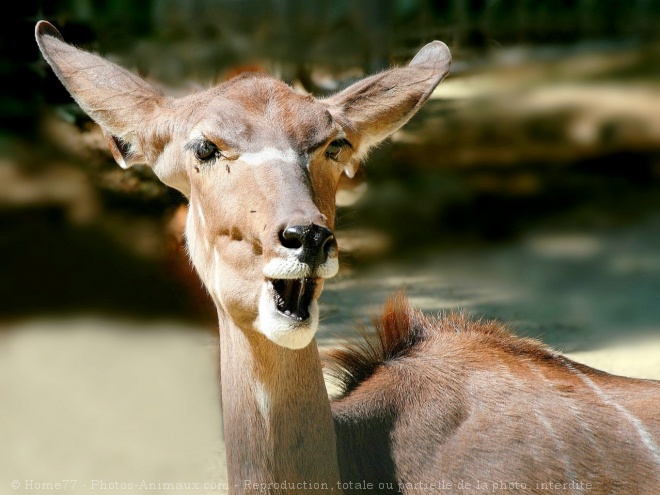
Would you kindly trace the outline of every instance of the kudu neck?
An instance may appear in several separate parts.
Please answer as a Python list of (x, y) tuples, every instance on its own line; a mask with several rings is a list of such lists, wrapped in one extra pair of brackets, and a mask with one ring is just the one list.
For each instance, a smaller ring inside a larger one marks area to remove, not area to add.
[[(338, 494), (339, 469), (336, 454), (336, 440), (331, 410), (323, 378), (316, 341), (302, 350), (292, 350), (276, 345), (257, 332), (240, 328), (223, 314), (219, 314), (220, 329), (222, 398), (229, 486), (233, 493), (252, 492), (257, 488), (248, 484), (257, 482), (268, 493), (327, 493), (332, 489)], [(285, 482), (285, 487), (274, 485)]]

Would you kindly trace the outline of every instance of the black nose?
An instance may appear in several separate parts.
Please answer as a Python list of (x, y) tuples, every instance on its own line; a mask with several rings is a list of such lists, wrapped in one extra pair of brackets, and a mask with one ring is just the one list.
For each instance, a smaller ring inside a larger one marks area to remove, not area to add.
[(329, 254), (336, 246), (336, 242), (332, 231), (325, 227), (311, 223), (307, 225), (298, 225), (285, 228), (280, 234), (280, 242), (286, 248), (295, 251), (299, 261), (308, 264), (312, 270), (327, 260)]

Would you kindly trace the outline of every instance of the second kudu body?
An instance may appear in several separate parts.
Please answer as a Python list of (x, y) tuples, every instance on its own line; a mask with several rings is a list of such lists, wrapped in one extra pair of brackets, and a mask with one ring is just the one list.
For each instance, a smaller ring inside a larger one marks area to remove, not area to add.
[(317, 302), (325, 280), (338, 272), (337, 245), (333, 235), (336, 188), (342, 173), (352, 176), (369, 149), (398, 129), (417, 111), (448, 72), (451, 59), (446, 45), (436, 41), (424, 47), (406, 67), (394, 68), (365, 79), (322, 101), (295, 93), (288, 85), (265, 75), (249, 74), (178, 100), (166, 96), (132, 73), (99, 57), (66, 44), (52, 25), (41, 21), (35, 32), (43, 55), (81, 107), (101, 126), (115, 159), (124, 168), (136, 163), (147, 163), (163, 182), (181, 191), (190, 200), (186, 236), (191, 259), (217, 306), (220, 330), (223, 402), (229, 483), (232, 492), (309, 493), (347, 492), (394, 493), (484, 493), (484, 489), (523, 493), (584, 492), (595, 494), (652, 494), (660, 487), (660, 385), (656, 382), (617, 377), (577, 364), (533, 341), (516, 338), (496, 324), (471, 321), (459, 314), (430, 319), (409, 308), (401, 297), (388, 303), (374, 339), (333, 352), (329, 371), (342, 381), (344, 392), (331, 403), (328, 399), (314, 336), (318, 325)]

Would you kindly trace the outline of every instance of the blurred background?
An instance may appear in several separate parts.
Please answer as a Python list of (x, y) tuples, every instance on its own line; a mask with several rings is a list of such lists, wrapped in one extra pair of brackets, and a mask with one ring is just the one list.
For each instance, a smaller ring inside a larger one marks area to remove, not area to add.
[(319, 344), (329, 347), (377, 312), (388, 294), (405, 287), (414, 304), (429, 312), (461, 307), (476, 315), (508, 321), (515, 333), (536, 337), (580, 360), (615, 373), (660, 379), (660, 3), (649, 0), (352, 0), (143, 0), (51, 0), (19, 3), (0, 35), (2, 90), (0, 94), (0, 269), (0, 488), (18, 479), (22, 491), (32, 483), (79, 479), (73, 492), (86, 493), (94, 480), (122, 483), (140, 481), (223, 482), (224, 472), (216, 366), (215, 311), (183, 252), (181, 235), (186, 212), (185, 197), (161, 185), (145, 167), (121, 170), (113, 161), (98, 128), (75, 105), (41, 57), (33, 37), (34, 23), (41, 18), (55, 23), (66, 40), (129, 67), (172, 94), (186, 94), (248, 71), (266, 71), (307, 92), (325, 96), (369, 73), (406, 62), (426, 43), (437, 38), (449, 44), (454, 60), (451, 73), (411, 122), (371, 155), (358, 177), (340, 195), (338, 234), (343, 260), (340, 276), (325, 286)]

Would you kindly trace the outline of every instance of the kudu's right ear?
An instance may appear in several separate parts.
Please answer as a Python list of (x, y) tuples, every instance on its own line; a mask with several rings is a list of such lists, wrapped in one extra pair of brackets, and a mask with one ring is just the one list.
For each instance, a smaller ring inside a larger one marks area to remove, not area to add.
[[(140, 78), (125, 69), (98, 56), (79, 49), (66, 43), (56, 28), (46, 21), (40, 21), (36, 26), (35, 33), (37, 42), (44, 57), (60, 80), (82, 109), (100, 125), (115, 160), (125, 169), (135, 163), (154, 165), (168, 137), (156, 135), (164, 132), (155, 123), (156, 111), (167, 104), (167, 99), (162, 93)], [(154, 143), (160, 143), (159, 149), (154, 148)]]
[(407, 66), (393, 68), (361, 80), (323, 101), (329, 108), (330, 113), (344, 126), (347, 133), (352, 132), (355, 150), (355, 159), (346, 166), (346, 173), (350, 178), (356, 171), (360, 160), (366, 155), (368, 151), (406, 123), (419, 109), (450, 70), (451, 62), (451, 55), (447, 46), (439, 41), (434, 41), (423, 47)]

